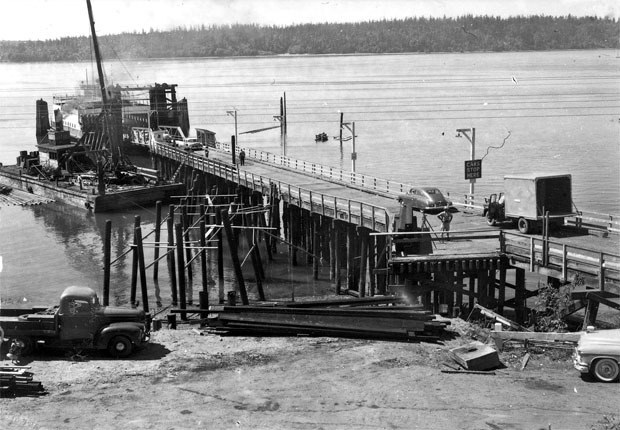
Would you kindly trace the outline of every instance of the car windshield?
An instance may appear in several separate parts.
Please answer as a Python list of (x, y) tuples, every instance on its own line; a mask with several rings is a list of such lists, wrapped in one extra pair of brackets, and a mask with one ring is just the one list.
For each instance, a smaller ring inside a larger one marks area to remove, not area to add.
[(438, 194), (439, 192), (439, 190), (435, 189), (427, 189), (425, 190), (427, 194), (433, 195), (434, 194)]

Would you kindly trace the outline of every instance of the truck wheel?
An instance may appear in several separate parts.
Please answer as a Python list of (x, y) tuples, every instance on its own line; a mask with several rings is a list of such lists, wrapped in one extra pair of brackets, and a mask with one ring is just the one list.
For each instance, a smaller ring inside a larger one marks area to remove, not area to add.
[(593, 370), (593, 375), (597, 379), (602, 382), (612, 382), (617, 379), (620, 372), (619, 364), (611, 358), (603, 358), (598, 360), (594, 363)]
[(524, 218), (519, 218), (517, 222), (517, 227), (520, 232), (524, 234), (528, 234), (530, 232), (532, 225), (531, 227), (531, 222)]
[(133, 346), (131, 342), (127, 337), (123, 336), (116, 336), (112, 338), (108, 345), (108, 351), (111, 356), (119, 358), (123, 358), (129, 356), (133, 350)]
[(497, 220), (496, 219), (489, 216), (487, 216), (486, 220), (488, 225), (491, 226), (495, 226), (497, 224)]

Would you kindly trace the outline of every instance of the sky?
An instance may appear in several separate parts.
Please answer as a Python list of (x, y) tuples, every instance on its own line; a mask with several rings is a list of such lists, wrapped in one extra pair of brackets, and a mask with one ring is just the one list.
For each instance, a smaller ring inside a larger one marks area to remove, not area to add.
[[(165, 30), (181, 26), (220, 25), (237, 23), (282, 26), (301, 23), (352, 22), (413, 17), (453, 17), (467, 14), (500, 16), (505, 17), (518, 15), (587, 16), (611, 17), (618, 18), (620, 14), (620, 3), (616, 0), (91, 0), (95, 19), (96, 33), (100, 35), (155, 29)], [(41, 40), (90, 34), (86, 4), (86, 0), (4, 0), (3, 5), (3, 19), (0, 28), (0, 40)]]

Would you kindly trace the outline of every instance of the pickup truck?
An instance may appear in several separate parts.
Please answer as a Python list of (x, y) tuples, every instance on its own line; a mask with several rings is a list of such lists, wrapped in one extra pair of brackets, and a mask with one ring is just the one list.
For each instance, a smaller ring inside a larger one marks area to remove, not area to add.
[(79, 348), (105, 350), (114, 357), (127, 357), (137, 348), (143, 346), (149, 341), (150, 331), (150, 317), (143, 310), (102, 306), (95, 292), (91, 288), (71, 286), (65, 289), (60, 298), (59, 305), (47, 308), (18, 309), (0, 308), (0, 328), (5, 338), (22, 341), (23, 345), (21, 354), (26, 355), (33, 352), (39, 345), (59, 348)]

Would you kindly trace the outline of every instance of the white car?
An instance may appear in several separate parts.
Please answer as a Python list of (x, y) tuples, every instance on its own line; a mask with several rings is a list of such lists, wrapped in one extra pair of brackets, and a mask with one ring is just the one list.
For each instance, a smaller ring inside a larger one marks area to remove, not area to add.
[(590, 328), (582, 334), (574, 353), (573, 358), (574, 367), (582, 373), (589, 373), (601, 382), (612, 382), (617, 380), (620, 373), (620, 329), (602, 330), (594, 330)]

